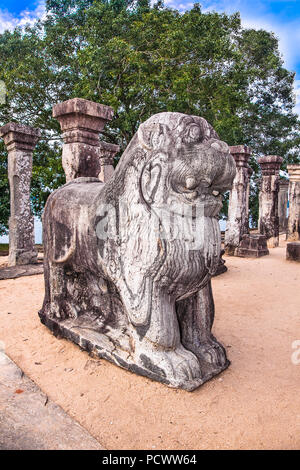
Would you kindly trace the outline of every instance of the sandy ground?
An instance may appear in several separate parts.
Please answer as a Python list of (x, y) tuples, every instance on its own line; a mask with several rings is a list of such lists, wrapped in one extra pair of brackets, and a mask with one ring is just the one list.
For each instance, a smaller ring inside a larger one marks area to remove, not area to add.
[(43, 301), (43, 275), (20, 278), (13, 280), (0, 281), (0, 338), (5, 344), (5, 351), (44, 392), (82, 425), (107, 449), (300, 449), (300, 366), (292, 363), (292, 343), (300, 338), (300, 264), (285, 260), (285, 246), (281, 241), (281, 247), (270, 250), (270, 256), (257, 259), (226, 258), (229, 271), (213, 280), (216, 314), (214, 333), (226, 347), (232, 364), (226, 371), (192, 393), (173, 389), (123, 370), (103, 360), (91, 359), (88, 354), (66, 340), (58, 340), (40, 323), (37, 313)]
[(0, 350), (0, 450), (104, 450), (99, 444), (89, 433), (58, 406), (54, 403), (22, 372), (20, 368)]

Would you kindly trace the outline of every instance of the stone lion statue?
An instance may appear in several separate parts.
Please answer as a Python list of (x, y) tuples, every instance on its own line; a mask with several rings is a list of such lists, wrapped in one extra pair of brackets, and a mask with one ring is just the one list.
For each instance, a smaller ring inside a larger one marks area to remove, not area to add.
[(222, 192), (231, 188), (235, 172), (235, 163), (226, 145), (204, 118), (170, 112), (155, 114), (141, 125), (122, 156), (111, 179), (105, 184), (97, 178), (77, 178), (52, 193), (48, 199), (43, 216), (45, 261), (45, 297), (42, 309), (39, 313), (42, 322), (56, 334), (70, 339), (84, 349), (129, 370), (174, 387), (192, 390), (229, 366), (224, 349), (211, 333), (214, 316), (214, 306), (210, 280), (218, 266), (221, 244), (218, 214), (222, 205)]

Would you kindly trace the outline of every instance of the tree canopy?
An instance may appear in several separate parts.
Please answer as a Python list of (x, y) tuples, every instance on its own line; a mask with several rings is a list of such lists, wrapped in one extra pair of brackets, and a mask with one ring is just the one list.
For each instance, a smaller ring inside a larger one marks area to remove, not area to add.
[[(299, 162), (300, 130), (298, 117), (293, 112), (294, 100), (293, 89), (294, 73), (285, 69), (278, 48), (278, 39), (268, 31), (242, 28), (239, 13), (230, 15), (213, 12), (203, 13), (199, 4), (195, 4), (191, 10), (182, 12), (166, 7), (159, 1), (152, 5), (148, 0), (46, 0), (47, 16), (33, 26), (0, 34), (0, 80), (4, 81), (8, 92), (6, 103), (0, 106), (0, 125), (14, 121), (42, 128), (42, 138), (34, 153), (32, 192), (32, 203), (35, 214), (40, 214), (50, 192), (65, 181), (61, 163), (61, 141), (59, 123), (52, 118), (52, 105), (77, 96), (114, 107), (115, 117), (103, 132), (103, 139), (119, 145), (124, 150), (140, 124), (152, 114), (163, 111), (175, 111), (202, 116), (210, 122), (223, 140), (230, 145), (247, 144), (254, 150), (251, 165), (254, 170), (253, 184), (250, 205), (253, 221), (257, 220), (257, 180), (259, 172), (255, 157), (265, 154), (277, 154), (284, 158), (283, 168), (288, 163)], [(3, 143), (0, 143), (0, 232), (7, 230), (8, 208), (7, 156)]]

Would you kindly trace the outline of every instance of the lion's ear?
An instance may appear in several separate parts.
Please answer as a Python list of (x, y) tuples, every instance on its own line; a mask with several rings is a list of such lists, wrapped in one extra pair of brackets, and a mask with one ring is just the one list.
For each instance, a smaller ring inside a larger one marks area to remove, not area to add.
[(145, 123), (140, 125), (138, 131), (138, 138), (141, 146), (147, 150), (159, 150), (159, 149), (163, 150), (168, 144), (168, 137), (170, 134), (170, 129), (166, 124), (156, 123), (149, 124)]
[(162, 169), (160, 164), (158, 160), (157, 162), (150, 162), (145, 166), (142, 174), (141, 183), (141, 187), (143, 196), (146, 201), (150, 204), (152, 204), (160, 181)]

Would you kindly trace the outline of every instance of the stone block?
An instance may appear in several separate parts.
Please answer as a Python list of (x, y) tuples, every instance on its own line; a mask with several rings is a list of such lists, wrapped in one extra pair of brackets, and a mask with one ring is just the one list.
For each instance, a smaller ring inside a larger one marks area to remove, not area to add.
[(239, 247), (236, 250), (235, 255), (239, 257), (245, 257), (256, 258), (270, 254), (267, 245), (267, 240), (265, 236), (260, 234), (244, 234)]
[(286, 248), (286, 259), (288, 260), (300, 262), (300, 242), (288, 242)]

